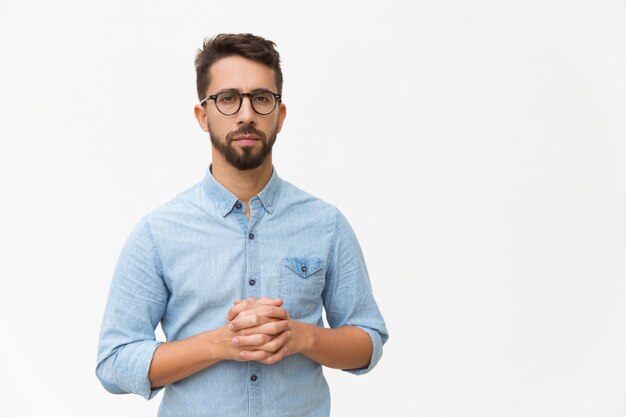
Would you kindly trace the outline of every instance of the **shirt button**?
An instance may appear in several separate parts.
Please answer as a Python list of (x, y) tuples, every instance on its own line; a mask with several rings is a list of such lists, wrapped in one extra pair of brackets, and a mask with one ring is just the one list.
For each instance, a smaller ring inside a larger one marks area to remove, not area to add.
[(249, 234), (249, 239), (252, 240), (254, 239), (254, 234), (252, 233)]
[(241, 203), (237, 203), (235, 207), (238, 209), (241, 209), (242, 208), (242, 204)]
[(302, 265), (301, 267), (301, 271), (304, 273), (305, 273), (309, 270), (308, 269), (306, 265)]
[(252, 376), (251, 374), (250, 380), (254, 382), (255, 381), (257, 380), (257, 375), (253, 374)]
[(256, 282), (254, 279), (250, 279), (249, 281), (249, 285), (254, 286)]

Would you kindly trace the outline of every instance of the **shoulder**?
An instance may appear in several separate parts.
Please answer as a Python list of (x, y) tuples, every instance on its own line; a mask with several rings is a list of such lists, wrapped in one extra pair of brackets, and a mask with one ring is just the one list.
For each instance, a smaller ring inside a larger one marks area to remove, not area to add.
[(343, 216), (339, 209), (334, 205), (315, 196), (284, 180), (283, 179), (279, 200), (279, 206), (283, 209), (290, 210), (313, 217), (318, 221), (323, 220), (335, 223), (339, 220), (340, 221)]
[(202, 191), (199, 183), (178, 194), (160, 206), (150, 212), (143, 217), (141, 221), (147, 228), (159, 230), (182, 226), (191, 221), (205, 218), (207, 213), (206, 200), (202, 198)]

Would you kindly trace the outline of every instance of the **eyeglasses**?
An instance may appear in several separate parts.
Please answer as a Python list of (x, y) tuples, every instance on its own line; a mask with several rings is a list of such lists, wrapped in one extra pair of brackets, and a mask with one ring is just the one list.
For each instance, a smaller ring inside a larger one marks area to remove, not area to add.
[(213, 95), (208, 96), (199, 103), (203, 105), (209, 100), (214, 100), (218, 111), (224, 115), (229, 116), (236, 114), (241, 108), (244, 96), (247, 96), (250, 100), (253, 110), (260, 115), (267, 115), (273, 112), (276, 107), (277, 102), (281, 99), (281, 94), (277, 94), (267, 90), (260, 90), (250, 93), (241, 93), (233, 91), (228, 91)]

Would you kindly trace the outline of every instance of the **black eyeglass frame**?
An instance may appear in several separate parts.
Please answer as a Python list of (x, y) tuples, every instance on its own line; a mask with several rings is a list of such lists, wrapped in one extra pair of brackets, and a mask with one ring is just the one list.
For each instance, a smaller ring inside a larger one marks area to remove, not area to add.
[[(281, 101), (282, 95), (268, 90), (258, 90), (251, 93), (242, 93), (235, 91), (224, 91), (217, 94), (206, 96), (200, 103), (201, 107), (210, 100), (214, 100), (216, 105), (216, 109), (222, 114), (226, 116), (231, 116), (236, 114), (240, 110), (243, 103), (243, 97), (248, 97), (250, 101), (251, 106), (254, 112), (260, 115), (268, 115), (272, 113), (276, 108), (277, 104)], [(226, 94), (226, 93), (239, 95), (239, 105), (237, 109), (232, 113), (226, 113), (222, 112), (217, 104), (217, 97), (222, 94)], [(261, 113), (255, 108), (253, 98), (257, 95), (263, 93), (270, 93), (275, 99), (273, 109), (266, 113)]]

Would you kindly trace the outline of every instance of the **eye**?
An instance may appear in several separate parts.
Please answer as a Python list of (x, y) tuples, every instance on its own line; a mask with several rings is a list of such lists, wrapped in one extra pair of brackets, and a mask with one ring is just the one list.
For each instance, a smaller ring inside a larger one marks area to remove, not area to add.
[(271, 103), (273, 96), (270, 94), (266, 92), (259, 92), (254, 95), (254, 101), (260, 104), (264, 104)]
[(218, 101), (221, 103), (228, 104), (235, 103), (239, 100), (239, 96), (235, 93), (229, 92), (225, 92), (227, 93), (221, 93), (218, 97)]

